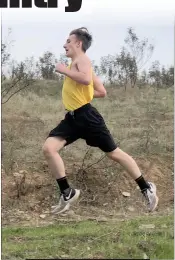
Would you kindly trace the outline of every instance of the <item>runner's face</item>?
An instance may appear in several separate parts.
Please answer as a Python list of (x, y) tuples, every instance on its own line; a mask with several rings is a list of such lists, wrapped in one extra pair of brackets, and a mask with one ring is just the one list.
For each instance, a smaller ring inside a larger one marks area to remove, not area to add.
[(78, 41), (75, 35), (70, 35), (63, 47), (64, 47), (64, 48), (66, 52), (66, 56), (72, 58), (75, 54), (77, 50), (80, 46), (80, 41)]

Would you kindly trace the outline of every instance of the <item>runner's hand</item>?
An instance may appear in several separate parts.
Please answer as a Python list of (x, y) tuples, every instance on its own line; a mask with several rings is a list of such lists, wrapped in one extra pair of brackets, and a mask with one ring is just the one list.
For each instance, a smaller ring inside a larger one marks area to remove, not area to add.
[(56, 64), (56, 65), (55, 69), (57, 73), (58, 72), (61, 74), (65, 74), (67, 70), (67, 67), (63, 64)]

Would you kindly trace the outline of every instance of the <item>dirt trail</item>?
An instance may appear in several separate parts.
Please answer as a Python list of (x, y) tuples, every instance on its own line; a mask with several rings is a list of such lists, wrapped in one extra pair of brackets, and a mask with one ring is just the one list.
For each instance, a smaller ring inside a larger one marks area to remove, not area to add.
[[(77, 205), (68, 212), (62, 215), (54, 215), (50, 214), (51, 206), (58, 202), (58, 189), (54, 184), (54, 180), (50, 178), (46, 163), (41, 170), (42, 173), (21, 171), (8, 175), (2, 172), (2, 225), (19, 226), (39, 226), (51, 224), (58, 222), (90, 220), (95, 221), (119, 221), (149, 214), (146, 210), (146, 208), (139, 190), (134, 182), (118, 166), (107, 171), (99, 169), (91, 169), (87, 172), (79, 172), (75, 165), (73, 170), (75, 174), (69, 176), (72, 183), (82, 190), (81, 197)], [(159, 201), (158, 209), (150, 215), (167, 215), (173, 212), (174, 199), (173, 182), (174, 177), (172, 171), (173, 169), (172, 158), (160, 158), (152, 157), (149, 159), (137, 158), (137, 161), (146, 178), (156, 183), (158, 191)], [(124, 197), (122, 192), (130, 192), (130, 197)]]

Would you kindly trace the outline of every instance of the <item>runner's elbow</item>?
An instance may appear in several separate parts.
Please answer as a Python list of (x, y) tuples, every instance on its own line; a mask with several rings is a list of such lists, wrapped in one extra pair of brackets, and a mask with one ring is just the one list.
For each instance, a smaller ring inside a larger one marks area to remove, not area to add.
[(106, 90), (104, 89), (105, 90), (101, 91), (101, 97), (105, 97), (107, 94)]
[(89, 84), (90, 86), (91, 80), (88, 79), (84, 79), (83, 82), (83, 84), (88, 86)]

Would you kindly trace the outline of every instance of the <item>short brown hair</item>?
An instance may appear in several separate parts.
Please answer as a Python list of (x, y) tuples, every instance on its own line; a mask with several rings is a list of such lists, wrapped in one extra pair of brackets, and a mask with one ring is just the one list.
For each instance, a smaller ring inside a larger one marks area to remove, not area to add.
[(91, 36), (86, 27), (82, 27), (80, 28), (76, 29), (71, 32), (70, 35), (74, 35), (72, 34), (76, 35), (77, 38), (81, 41), (82, 41), (82, 48), (85, 53), (90, 46), (91, 46), (92, 42), (92, 34)]

